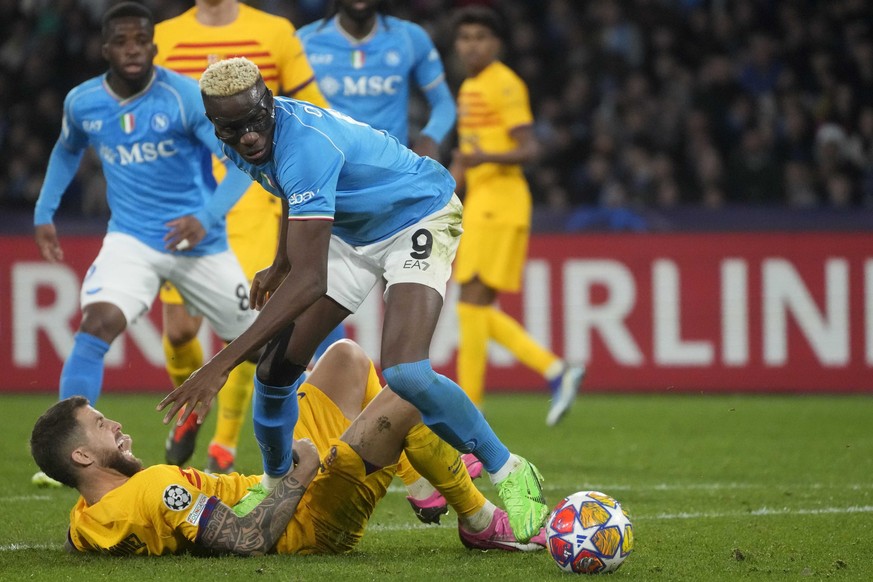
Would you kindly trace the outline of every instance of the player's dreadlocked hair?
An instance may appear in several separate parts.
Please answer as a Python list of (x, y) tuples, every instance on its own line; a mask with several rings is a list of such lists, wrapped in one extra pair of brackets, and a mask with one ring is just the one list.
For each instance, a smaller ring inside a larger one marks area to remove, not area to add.
[(202, 93), (207, 96), (224, 97), (234, 95), (253, 87), (260, 77), (260, 72), (256, 64), (242, 56), (219, 61), (208, 66), (200, 78), (199, 85)]
[(116, 19), (130, 17), (146, 19), (151, 27), (154, 28), (154, 18), (151, 11), (145, 6), (136, 2), (122, 2), (109, 9), (104, 15), (101, 22), (102, 27), (101, 34), (105, 42), (108, 38), (110, 22)]

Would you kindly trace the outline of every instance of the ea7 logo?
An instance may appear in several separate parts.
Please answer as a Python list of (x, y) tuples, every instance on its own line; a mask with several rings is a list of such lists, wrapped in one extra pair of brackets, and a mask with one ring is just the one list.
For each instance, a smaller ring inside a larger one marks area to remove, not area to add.
[(102, 128), (102, 122), (101, 118), (96, 120), (84, 120), (82, 126), (83, 124), (83, 130), (88, 133), (95, 133), (99, 132)]
[(404, 261), (403, 266), (404, 269), (417, 269), (422, 271), (426, 271), (430, 267), (430, 263), (424, 260), (408, 259)]
[(289, 196), (288, 199), (289, 205), (295, 205), (303, 203), (313, 198), (316, 194), (312, 191), (308, 191), (301, 193), (295, 193)]
[(333, 59), (333, 54), (327, 53), (313, 53), (308, 55), (307, 56), (309, 61), (311, 65), (327, 65), (332, 63)]

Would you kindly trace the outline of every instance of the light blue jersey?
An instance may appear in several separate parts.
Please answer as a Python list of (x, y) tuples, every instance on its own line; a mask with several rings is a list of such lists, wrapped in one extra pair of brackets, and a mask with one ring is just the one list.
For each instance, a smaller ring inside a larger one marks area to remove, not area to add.
[(251, 183), (248, 177), (224, 160), (230, 171), (217, 189), (213, 175), (211, 154), (225, 158), (210, 121), (206, 118), (198, 85), (191, 79), (156, 66), (154, 78), (142, 92), (125, 99), (116, 96), (107, 83), (105, 74), (91, 79), (71, 90), (65, 99), (62, 132), (52, 152), (46, 176), (35, 211), (35, 225), (50, 223), (64, 192), (73, 178), (84, 150), (91, 145), (100, 157), (107, 184), (107, 197), (111, 215), (107, 231), (125, 233), (162, 252), (166, 252), (164, 237), (168, 232), (167, 222), (186, 215), (194, 215), (208, 231), (202, 242), (181, 254), (201, 256), (227, 250), (224, 216)]
[(449, 172), (436, 161), (416, 154), (401, 144), (396, 138), (333, 110), (319, 108), (308, 103), (288, 98), (275, 97), (275, 128), (272, 159), (260, 165), (250, 164), (231, 148), (224, 145), (226, 154), (245, 172), (276, 196), (287, 199), (289, 203), (289, 219), (317, 219), (334, 220), (333, 233), (353, 246), (367, 245), (386, 239), (444, 207), (452, 196), (455, 183)]
[(408, 106), (411, 82), (423, 91), (430, 104), (431, 110), (430, 118), (422, 133), (440, 143), (454, 124), (457, 115), (454, 101), (446, 83), (442, 61), (427, 32), (415, 23), (392, 17), (379, 15), (372, 33), (363, 39), (357, 40), (341, 30), (337, 16), (326, 22), (320, 20), (302, 28), (298, 32), (322, 92), (332, 107), (376, 128), (385, 130), (405, 144), (409, 143)]

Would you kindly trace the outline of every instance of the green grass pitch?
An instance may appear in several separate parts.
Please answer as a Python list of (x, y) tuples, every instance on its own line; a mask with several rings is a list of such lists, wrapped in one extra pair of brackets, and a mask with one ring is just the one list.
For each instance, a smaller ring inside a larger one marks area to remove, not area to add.
[[(583, 395), (563, 423), (551, 430), (543, 426), (547, 403), (544, 395), (489, 395), (485, 415), (510, 448), (536, 463), (544, 475), (550, 505), (576, 490), (594, 489), (613, 495), (627, 508), (635, 528), (635, 550), (611, 579), (658, 580), (772, 580), (795, 579), (872, 580), (873, 571), (873, 399), (869, 396), (753, 396), (613, 395)], [(423, 526), (413, 518), (398, 480), (377, 510), (362, 544), (351, 555), (316, 557), (272, 556), (260, 558), (116, 558), (68, 555), (62, 549), (69, 509), (76, 498), (72, 491), (35, 489), (29, 482), (35, 468), (26, 447), (33, 420), (54, 400), (51, 395), (1, 397), (0, 489), (0, 580), (176, 580), (188, 582), (195, 580), (534, 580), (565, 579), (546, 552), (523, 554), (468, 552), (458, 541), (454, 516), (446, 516), (440, 526)], [(161, 462), (166, 431), (154, 409), (158, 395), (109, 395), (102, 397), (98, 407), (134, 437), (134, 451), (147, 463)], [(239, 469), (256, 473), (261, 463), (248, 425), (241, 444)], [(205, 447), (213, 425), (206, 423), (194, 461), (196, 467), (205, 465)], [(478, 484), (489, 498), (497, 500), (495, 488), (479, 479)]]

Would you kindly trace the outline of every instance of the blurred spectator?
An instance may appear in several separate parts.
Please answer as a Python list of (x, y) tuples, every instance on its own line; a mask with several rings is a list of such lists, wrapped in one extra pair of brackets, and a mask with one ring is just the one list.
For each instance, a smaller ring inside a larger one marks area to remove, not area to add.
[(776, 132), (776, 149), (778, 158), (781, 163), (799, 162), (810, 163), (814, 161), (814, 147), (812, 125), (812, 121), (807, 111), (805, 111), (797, 99), (786, 99), (782, 108), (783, 114), (777, 123)]
[(761, 32), (757, 32), (752, 35), (749, 41), (748, 54), (739, 73), (739, 82), (745, 92), (756, 98), (768, 96), (774, 92), (783, 70), (782, 64), (775, 59), (772, 39), (767, 35)]
[(780, 171), (765, 134), (760, 128), (750, 128), (745, 131), (739, 148), (733, 152), (728, 167), (728, 195), (733, 202), (761, 204), (775, 204), (783, 202)]
[(830, 207), (838, 209), (843, 209), (852, 205), (853, 199), (853, 182), (846, 173), (838, 172), (827, 177), (825, 186), (826, 190), (827, 202)]
[[(789, 207), (873, 205), (873, 2), (866, 0), (592, 0), (584, 3), (576, 0), (387, 0), (397, 15), (420, 23), (432, 36), (439, 51), (449, 56), (451, 10), (465, 4), (484, 3), (496, 7), (506, 20), (509, 37), (505, 60), (529, 85), (537, 133), (546, 151), (539, 165), (528, 169), (536, 204), (561, 209), (581, 205), (603, 208), (613, 191), (623, 191), (624, 208), (637, 209), (690, 205), (718, 208), (727, 203), (783, 205)], [(74, 85), (104, 70), (98, 18), (113, 0), (0, 0), (0, 208), (29, 208), (45, 168), (49, 148), (60, 129), (60, 97)], [(253, 0), (254, 6), (289, 17), (298, 27), (323, 16), (332, 0)], [(78, 195), (65, 198), (65, 211), (79, 214), (101, 212), (101, 188), (88, 177), (96, 173), (82, 171), (74, 186)], [(174, 16), (190, 6), (187, 0), (144, 0), (160, 19)], [(446, 61), (449, 84), (456, 89), (463, 76), (451, 56)], [(412, 107), (413, 121), (421, 121), (423, 108)]]
[(798, 208), (804, 208), (813, 207), (818, 204), (818, 196), (815, 188), (815, 184), (808, 165), (802, 161), (798, 160), (791, 160), (786, 163), (784, 167), (784, 178), (785, 190), (784, 195), (786, 203), (791, 207)]
[(859, 171), (859, 197), (863, 205), (869, 207), (873, 206), (873, 104), (868, 104), (860, 111), (858, 122), (853, 132), (849, 137), (846, 148), (847, 157), (850, 161)]

